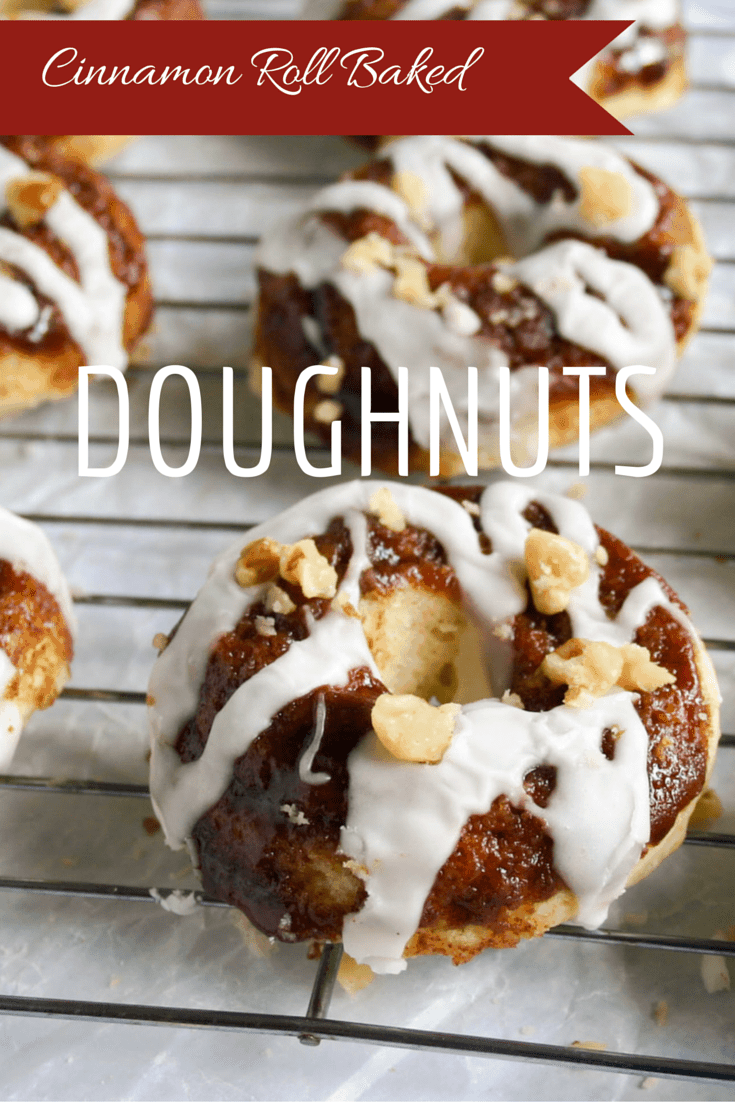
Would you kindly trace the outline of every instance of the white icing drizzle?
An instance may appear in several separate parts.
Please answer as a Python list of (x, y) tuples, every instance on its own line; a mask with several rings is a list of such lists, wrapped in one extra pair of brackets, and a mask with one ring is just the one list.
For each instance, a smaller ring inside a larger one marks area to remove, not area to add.
[[(74, 634), (76, 622), (69, 588), (54, 552), (44, 532), (34, 524), (0, 507), (0, 562), (7, 561), (16, 573), (28, 573), (42, 584), (56, 600), (69, 630)], [(23, 725), (23, 719), (16, 702), (6, 696), (9, 685), (15, 676), (16, 670), (6, 652), (0, 648), (0, 771), (6, 770), (12, 759)]]
[[(558, 783), (547, 808), (535, 808), (554, 840), (555, 866), (579, 900), (579, 922), (597, 926), (623, 888), (649, 834), (646, 734), (634, 708), (635, 695), (616, 690), (584, 710), (559, 707), (544, 713), (528, 713), (493, 699), (462, 707), (449, 750), (439, 765), (425, 766), (391, 759), (371, 734), (349, 756), (348, 816), (340, 841), (344, 852), (366, 866), (367, 903), (344, 924), (346, 950), (378, 971), (400, 971), (404, 947), (417, 927), (422, 908), (438, 870), (454, 848), (468, 815), (487, 812), (496, 796), (504, 794), (517, 806), (534, 807), (522, 787), (523, 776), (537, 764), (554, 764)], [(174, 748), (181, 727), (194, 714), (209, 655), (219, 636), (233, 629), (248, 607), (263, 597), (263, 586), (244, 590), (233, 579), (243, 539), (214, 562), (210, 576), (154, 668), (151, 680), (152, 796), (170, 846), (184, 845), (197, 819), (218, 801), (230, 781), (234, 762), (287, 703), (327, 685), (346, 685), (351, 670), (366, 667), (379, 678), (359, 621), (341, 612), (337, 600), (324, 618), (311, 623), (311, 634), (241, 686), (217, 715), (200, 759), (183, 766)], [(461, 504), (421, 487), (365, 480), (327, 488), (247, 533), (247, 541), (267, 536), (286, 543), (323, 531), (335, 516), (345, 517), (354, 551), (338, 594), (356, 604), (360, 577), (367, 564), (365, 512), (376, 489), (387, 484), (398, 507), (410, 524), (429, 529), (440, 540), (456, 573), (468, 611), (485, 631), (523, 610), (527, 595), (522, 583), (525, 540), (531, 525), (521, 515), (533, 500), (549, 511), (560, 534), (579, 544), (589, 556), (589, 580), (572, 591), (568, 610), (574, 635), (620, 645), (631, 641), (653, 607), (663, 606), (696, 638), (693, 627), (652, 576), (631, 590), (618, 616), (611, 621), (599, 601), (598, 536), (582, 504), (517, 483), (496, 483), (484, 491), (480, 503), (480, 520), (494, 550), (483, 555), (471, 517)], [(621, 729), (612, 763), (600, 751), (602, 731), (609, 726)], [(493, 690), (499, 698), (508, 686), (495, 669)], [(318, 712), (314, 747), (324, 727)], [(313, 755), (305, 765), (310, 774)]]
[[(79, 274), (79, 282), (69, 277), (42, 248), (17, 231), (0, 226), (0, 261), (19, 268), (40, 292), (53, 301), (61, 312), (70, 334), (82, 350), (89, 365), (106, 365), (124, 368), (128, 360), (122, 341), (127, 288), (115, 278), (111, 268), (107, 234), (94, 218), (80, 206), (67, 190), (63, 190), (45, 215), (44, 220), (50, 231), (67, 246), (75, 260)], [(42, 319), (38, 300), (26, 286), (4, 275), (1, 286), (0, 323), (11, 333), (26, 331)], [(27, 175), (30, 170), (25, 161), (0, 146), (0, 214), (6, 209), (5, 189), (9, 181)], [(8, 282), (15, 285), (15, 291), (9, 291)], [(37, 331), (42, 337), (44, 329), (42, 325)]]
[[(618, 368), (640, 364), (657, 369), (637, 390), (648, 399), (662, 393), (676, 365), (676, 339), (668, 308), (650, 278), (637, 266), (613, 259), (584, 241), (566, 241), (545, 248), (543, 243), (553, 232), (596, 236), (601, 231), (584, 217), (579, 195), (569, 202), (559, 193), (543, 205), (498, 170), (474, 143), (483, 141), (502, 153), (538, 164), (552, 163), (574, 184), (585, 166), (620, 174), (630, 186), (631, 211), (604, 227), (605, 234), (625, 243), (634, 242), (654, 226), (660, 205), (653, 186), (620, 153), (600, 142), (552, 137), (488, 137), (459, 140), (440, 136), (404, 138), (384, 150), (397, 172), (409, 172), (423, 181), (426, 200), (425, 214), (436, 229), (444, 257), (456, 250), (462, 238), (464, 197), (450, 170), (462, 178), (493, 208), (510, 251), (522, 258), (508, 270), (530, 288), (551, 309), (564, 336)], [(424, 449), (429, 445), (429, 366), (440, 367), (463, 432), (467, 431), (467, 366), (478, 368), (481, 451), (495, 453), (499, 407), (498, 371), (509, 363), (503, 350), (479, 335), (473, 318), (449, 309), (423, 309), (393, 295), (394, 273), (378, 267), (358, 272), (341, 265), (348, 243), (318, 219), (319, 212), (370, 209), (392, 218), (424, 259), (439, 258), (403, 200), (390, 189), (374, 182), (347, 181), (326, 187), (303, 210), (265, 236), (257, 254), (260, 267), (281, 274), (294, 273), (306, 289), (330, 282), (352, 306), (361, 335), (373, 344), (396, 379), (399, 366), (409, 366), (409, 415), (413, 436)], [(514, 371), (511, 377), (511, 407), (516, 424), (531, 406), (536, 394), (536, 371)], [(447, 421), (442, 419), (442, 445), (454, 452), (457, 448)]]
[(299, 761), (299, 766), (298, 770), (300, 779), (305, 783), (312, 785), (320, 785), (326, 783), (330, 780), (330, 775), (323, 772), (313, 772), (313, 766), (314, 760), (319, 750), (324, 734), (326, 719), (326, 707), (324, 695), (320, 694), (317, 702), (315, 727), (312, 739)]
[[(362, 741), (349, 757), (349, 812), (340, 843), (345, 853), (368, 869), (366, 903), (358, 913), (346, 917), (343, 935), (344, 947), (356, 959), (382, 973), (403, 971), (405, 946), (419, 924), (423, 907), (438, 871), (453, 851), (469, 816), (486, 813), (497, 797), (505, 794), (514, 805), (526, 808), (545, 820), (554, 839), (554, 865), (581, 902), (576, 921), (593, 928), (604, 920), (610, 903), (622, 892), (627, 878), (650, 834), (646, 765), (647, 737), (629, 694), (616, 693), (583, 711), (563, 707), (540, 713), (525, 712), (493, 700), (463, 707), (449, 748), (438, 765), (397, 762), (383, 749), (374, 734)], [(557, 766), (557, 786), (546, 809), (536, 808), (522, 787), (525, 774), (540, 763)], [(602, 730), (614, 724), (623, 729), (613, 762), (607, 761), (600, 748)]]

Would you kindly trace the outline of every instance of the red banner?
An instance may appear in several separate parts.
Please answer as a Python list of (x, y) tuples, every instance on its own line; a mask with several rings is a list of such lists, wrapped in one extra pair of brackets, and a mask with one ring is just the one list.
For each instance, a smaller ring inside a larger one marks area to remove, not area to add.
[(0, 98), (6, 105), (4, 127), (18, 133), (259, 134), (476, 134), (628, 134), (628, 130), (572, 83), (568, 78), (630, 24), (623, 22), (561, 21), (436, 21), (328, 22), (220, 21), (205, 23), (11, 21), (1, 24), (5, 55), (17, 62), (0, 67)]

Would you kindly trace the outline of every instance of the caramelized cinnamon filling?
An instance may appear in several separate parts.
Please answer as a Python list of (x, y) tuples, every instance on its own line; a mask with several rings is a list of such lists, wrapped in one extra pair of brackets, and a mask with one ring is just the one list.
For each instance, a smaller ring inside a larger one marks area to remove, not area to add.
[[(50, 148), (42, 136), (1, 136), (0, 140), (10, 152), (26, 161), (30, 169), (48, 173), (61, 178), (74, 199), (102, 227), (108, 238), (111, 269), (116, 279), (128, 288), (130, 294), (141, 289), (146, 277), (143, 237), (132, 222), (131, 217), (106, 180), (84, 164), (61, 156)], [(44, 249), (71, 279), (79, 279), (76, 262), (65, 244), (56, 237), (43, 222), (24, 231), (25, 236)], [(38, 341), (23, 341), (37, 353), (57, 353), (72, 341), (61, 314), (55, 309), (44, 336)], [(17, 347), (17, 337), (8, 335), (0, 327), (0, 353)], [(135, 337), (148, 325), (152, 308), (150, 303), (145, 306), (144, 314), (137, 320)], [(16, 229), (11, 217), (6, 214), (0, 221), (3, 225)], [(34, 286), (35, 297), (43, 305), (47, 301)], [(80, 351), (80, 362), (84, 359)]]
[(0, 560), (0, 646), (15, 667), (16, 671), (10, 690), (17, 693), (19, 683), (23, 696), (26, 681), (34, 683), (30, 691), (36, 698), (34, 706), (43, 707), (50, 703), (49, 694), (55, 687), (55, 683), (44, 685), (41, 678), (32, 678), (39, 652), (43, 650), (44, 668), (53, 664), (62, 665), (71, 661), (73, 654), (72, 638), (57, 601), (44, 585), (29, 573), (15, 570), (8, 561)]

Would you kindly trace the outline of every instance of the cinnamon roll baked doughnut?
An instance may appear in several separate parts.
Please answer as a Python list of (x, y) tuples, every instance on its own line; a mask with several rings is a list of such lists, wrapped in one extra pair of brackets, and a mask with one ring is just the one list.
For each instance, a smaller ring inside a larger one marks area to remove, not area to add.
[(685, 42), (679, 0), (306, 0), (302, 18), (351, 20), (416, 19), (484, 20), (537, 19), (630, 20), (634, 23), (575, 75), (574, 81), (618, 119), (672, 106), (686, 89)]
[(204, 19), (204, 15), (198, 0), (0, 0), (0, 19), (37, 19), (110, 21), (115, 20), (164, 20), (183, 21)]
[(352, 957), (379, 972), (399, 972), (413, 954), (446, 954), (459, 964), (487, 947), (507, 947), (569, 919), (593, 928), (602, 922), (612, 901), (678, 846), (709, 773), (718, 737), (718, 691), (711, 665), (682, 603), (663, 580), (618, 539), (595, 527), (581, 504), (516, 483), (440, 491), (361, 480), (323, 490), (253, 530), (220, 558), (155, 665), (149, 689), (152, 744), (151, 791), (170, 846), (189, 845), (206, 892), (241, 909), (260, 930), (283, 941), (341, 940)]
[(69, 677), (69, 667), (73, 654), (74, 617), (69, 589), (52, 548), (44, 533), (35, 525), (0, 507), (0, 771), (5, 771), (10, 763), (23, 727), (33, 712), (51, 706)]
[(148, 326), (152, 310), (152, 296), (141, 234), (129, 209), (119, 200), (105, 178), (83, 164), (60, 157), (40, 137), (0, 137), (0, 414), (70, 395), (76, 389), (78, 368), (84, 364), (125, 368), (130, 350)]
[[(646, 401), (662, 394), (684, 345), (697, 326), (710, 265), (700, 228), (684, 200), (662, 182), (601, 141), (549, 137), (411, 137), (391, 142), (376, 160), (316, 194), (301, 211), (265, 235), (258, 253), (259, 293), (252, 373), (257, 386), (263, 364), (273, 368), (274, 402), (290, 413), (296, 381), (303, 368), (322, 363), (336, 365), (338, 373), (311, 378), (306, 393), (306, 425), (329, 441), (331, 420), (341, 420), (343, 452), (355, 460), (361, 452), (361, 367), (372, 368), (372, 410), (396, 411), (399, 367), (409, 368), (408, 399), (413, 467), (426, 470), (429, 460), (430, 366), (439, 366), (459, 424), (467, 440), (468, 365), (479, 369), (479, 466), (498, 464), (499, 368), (511, 368), (512, 435), (519, 455), (535, 449), (539, 365), (550, 368), (550, 440), (552, 447), (577, 439), (579, 377), (563, 374), (563, 367), (600, 366), (607, 370), (591, 379), (591, 428), (602, 426), (622, 413), (615, 396), (615, 371), (626, 366), (655, 367), (655, 376), (634, 376), (635, 399)], [(373, 429), (373, 461), (388, 473), (396, 473), (396, 425), (376, 424)], [(442, 475), (464, 471), (453, 432), (445, 419), (442, 428)]]

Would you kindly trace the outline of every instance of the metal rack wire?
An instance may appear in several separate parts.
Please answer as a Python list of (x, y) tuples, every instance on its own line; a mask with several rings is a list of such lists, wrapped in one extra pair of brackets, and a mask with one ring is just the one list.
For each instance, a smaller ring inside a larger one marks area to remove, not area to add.
[[(594, 1050), (476, 1035), (342, 1020), (328, 1017), (341, 949), (328, 945), (317, 966), (307, 1009), (289, 1014), (230, 1011), (0, 994), (0, 1014), (116, 1024), (147, 1025), (291, 1036), (310, 1046), (332, 1040), (477, 1057), (504, 1058), (535, 1064), (723, 1085), (735, 1084), (735, 1062)], [(712, 164), (712, 186), (694, 189), (703, 212), (713, 211), (727, 230), (717, 245), (720, 279), (715, 292), (723, 302), (700, 332), (701, 362), (710, 354), (728, 360), (727, 344), (735, 342), (735, 306), (726, 297), (735, 294), (735, 234), (731, 229), (735, 200), (729, 170), (735, 168), (735, 135), (710, 114), (704, 137), (692, 126), (680, 133), (645, 123), (638, 148), (704, 146)], [(217, 283), (210, 297), (197, 297), (165, 274), (159, 281), (158, 302), (163, 331), (144, 360), (132, 367), (131, 376), (143, 385), (163, 362), (188, 362), (179, 349), (177, 331), (189, 316), (214, 317), (228, 334), (220, 342), (221, 361), (205, 339), (196, 370), (204, 388), (227, 361), (244, 375), (244, 358), (232, 357), (230, 345), (240, 347), (247, 325), (250, 293), (226, 297)], [(216, 173), (170, 165), (164, 157), (150, 168), (117, 168), (111, 175), (135, 207), (137, 188), (157, 188), (183, 182), (189, 187), (306, 189), (331, 181), (334, 173), (310, 162), (287, 172), (267, 162), (250, 171), (234, 156), (232, 166), (218, 166)], [(25, 508), (26, 515), (52, 531), (59, 524), (81, 535), (95, 525), (126, 531), (244, 532), (248, 525), (239, 520), (196, 520), (101, 511), (61, 512)], [(560, 926), (545, 937), (595, 947), (620, 946), (638, 953), (678, 953), (735, 958), (735, 943), (713, 938), (612, 929), (594, 932)], [(211, 254), (219, 264), (235, 253), (245, 255), (257, 241), (256, 228), (166, 227), (151, 214), (148, 233), (155, 272), (168, 248), (176, 248), (192, 262)], [(44, 896), (116, 901), (116, 905), (155, 903), (150, 889), (126, 884), (0, 876), (0, 893), (31, 899)], [(0, 777), (0, 799), (13, 792), (147, 801), (146, 785), (113, 781), (16, 775)], [(0, 444), (72, 450), (78, 439), (69, 414), (61, 411), (0, 426)], [(734, 487), (735, 467), (678, 454), (659, 474), (692, 486)], [(76, 596), (78, 606), (179, 613), (188, 604), (184, 598), (101, 592)], [(664, 402), (665, 415), (690, 404), (695, 410), (709, 408), (726, 418), (735, 406), (735, 387), (728, 394), (691, 381)], [(649, 541), (634, 547), (643, 555), (711, 563), (735, 562), (735, 549)], [(144, 707), (145, 692), (102, 685), (66, 688), (63, 699), (78, 704)], [(700, 62), (691, 96), (705, 104), (716, 103), (732, 117), (735, 83), (708, 77)], [(735, 851), (735, 834), (708, 831), (689, 834), (685, 845), (725, 853)], [(212, 0), (210, 15), (262, 17), (263, 0)], [(728, 31), (697, 30), (692, 39), (693, 53), (704, 57), (709, 39), (735, 47), (735, 20)], [(256, 434), (246, 424), (237, 437), (236, 450), (243, 458), (260, 452)], [(735, 651), (735, 640), (722, 635), (705, 640), (715, 657)], [(612, 472), (615, 459), (602, 454), (592, 464), (593, 475)], [(112, 432), (90, 433), (90, 445), (102, 447), (117, 443)], [(183, 436), (175, 428), (161, 437), (164, 449), (182, 447)], [(284, 436), (273, 446), (276, 459), (291, 456), (291, 445)], [(549, 470), (575, 470), (575, 460), (553, 457)], [(735, 751), (735, 733), (727, 733), (720, 743), (724, 754)], [(147, 447), (144, 434), (131, 433), (131, 452)], [(285, 0), (266, 14), (285, 18), (291, 0)], [(205, 451), (220, 446), (217, 434), (209, 433), (202, 444)], [(224, 905), (197, 892), (202, 907), (216, 908)], [(161, 886), (157, 891), (164, 899), (173, 889)], [(259, 223), (257, 204), (250, 221)]]
[[(325, 949), (317, 967), (311, 996), (305, 1014), (285, 1015), (237, 1012), (0, 995), (0, 1013), (5, 1014), (115, 1023), (281, 1034), (297, 1037), (304, 1045), (317, 1045), (323, 1040), (361, 1041), (368, 1044), (485, 1057), (517, 1059), (533, 1064), (565, 1066), (700, 1082), (735, 1083), (735, 1065), (701, 1060), (672, 1059), (658, 1056), (584, 1050), (560, 1046), (329, 1019), (328, 1014), (342, 948), (332, 944)], [(735, 943), (715, 939), (609, 930), (589, 931), (561, 925), (545, 936), (597, 945), (619, 945), (638, 950), (718, 955), (735, 958)], [(157, 902), (151, 889), (126, 885), (0, 877), (0, 891), (95, 899), (113, 899), (120, 902)], [(149, 799), (145, 785), (25, 776), (1, 776), (0, 790)], [(64, 690), (67, 699), (145, 705), (145, 694), (98, 688)], [(105, 594), (82, 597), (86, 603), (119, 604), (180, 609), (186, 602), (124, 597)], [(685, 845), (735, 849), (735, 834), (690, 833)], [(197, 903), (208, 908), (226, 905), (197, 891)], [(723, 735), (722, 747), (735, 749), (735, 735)], [(733, 645), (724, 640), (707, 640), (710, 648)], [(173, 889), (162, 887), (155, 892), (165, 899)], [(74, 518), (77, 523), (91, 522), (94, 518)], [(128, 523), (116, 518), (112, 523)]]

